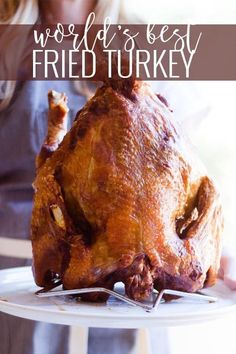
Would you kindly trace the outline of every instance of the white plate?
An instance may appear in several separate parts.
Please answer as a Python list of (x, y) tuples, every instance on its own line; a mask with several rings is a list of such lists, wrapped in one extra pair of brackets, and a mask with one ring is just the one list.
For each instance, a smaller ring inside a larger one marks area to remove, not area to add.
[(0, 311), (16, 316), (39, 321), (53, 323), (91, 327), (116, 328), (132, 328), (169, 326), (188, 325), (213, 320), (224, 317), (231, 314), (236, 315), (236, 293), (227, 288), (222, 281), (218, 281), (217, 285), (212, 288), (204, 290), (206, 294), (217, 297), (219, 301), (215, 303), (201, 303), (183, 299), (174, 300), (168, 303), (162, 303), (156, 312), (148, 313), (142, 309), (131, 306), (111, 297), (106, 304), (82, 303), (67, 297), (38, 298), (34, 293), (40, 289), (35, 285), (30, 267), (20, 267), (0, 271)]

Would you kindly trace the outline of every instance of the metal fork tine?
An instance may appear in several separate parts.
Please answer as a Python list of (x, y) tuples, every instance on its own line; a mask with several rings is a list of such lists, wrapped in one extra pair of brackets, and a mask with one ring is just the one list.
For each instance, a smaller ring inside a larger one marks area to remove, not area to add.
[(167, 289), (163, 289), (156, 298), (153, 304), (153, 310), (156, 310), (158, 307), (164, 295), (169, 295), (187, 298), (190, 298), (197, 301), (206, 301), (212, 303), (217, 301), (219, 300), (215, 297), (199, 294), (193, 293), (189, 293), (175, 290)]
[(87, 288), (79, 289), (65, 290), (53, 291), (37, 293), (37, 296), (42, 298), (45, 297), (59, 296), (72, 295), (76, 295), (90, 293), (99, 292), (103, 292), (113, 296), (123, 301), (132, 305), (141, 307), (146, 310), (151, 310), (152, 306), (133, 300), (119, 293), (112, 290), (100, 287), (97, 287), (93, 288)]
[(61, 280), (59, 280), (55, 282), (49, 286), (45, 288), (38, 290), (40, 291), (35, 292), (36, 295), (38, 295), (42, 293), (47, 293), (51, 290), (61, 285), (62, 285), (62, 284)]
[[(137, 301), (131, 299), (115, 291), (101, 287), (95, 287), (93, 288), (89, 288), (77, 289), (67, 290), (47, 291), (50, 289), (42, 289), (35, 293), (39, 298), (58, 296), (73, 295), (77, 295), (89, 293), (99, 292), (103, 292), (113, 296), (116, 298), (134, 306), (140, 307), (149, 312), (156, 310), (159, 306), (164, 295), (169, 295), (187, 298), (190, 298), (197, 301), (201, 301), (216, 302), (218, 298), (214, 297), (196, 293), (190, 293), (179, 291), (168, 289), (164, 289), (158, 293), (153, 303), (150, 305)], [(53, 288), (57, 287), (61, 284), (55, 283)]]

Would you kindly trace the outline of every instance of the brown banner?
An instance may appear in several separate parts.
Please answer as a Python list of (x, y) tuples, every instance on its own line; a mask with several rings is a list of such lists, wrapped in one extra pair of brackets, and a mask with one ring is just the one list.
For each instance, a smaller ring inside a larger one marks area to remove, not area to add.
[(36, 26), (18, 25), (0, 26), (0, 80), (104, 80), (112, 78), (118, 79), (133, 78), (145, 80), (236, 80), (236, 25), (127, 25), (91, 25), (87, 22), (85, 26), (63, 25), (59, 24), (52, 26), (34, 25)]

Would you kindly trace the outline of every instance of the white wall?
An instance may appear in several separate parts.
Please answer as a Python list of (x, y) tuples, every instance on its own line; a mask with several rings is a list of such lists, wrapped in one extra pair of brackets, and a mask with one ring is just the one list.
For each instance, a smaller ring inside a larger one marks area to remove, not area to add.
[(213, 0), (177, 0), (144, 0), (125, 0), (126, 7), (133, 12), (138, 13), (140, 17), (144, 17), (151, 22), (160, 23), (184, 23), (188, 22), (193, 23), (235, 23), (236, 17), (236, 0), (225, 0), (221, 1)]

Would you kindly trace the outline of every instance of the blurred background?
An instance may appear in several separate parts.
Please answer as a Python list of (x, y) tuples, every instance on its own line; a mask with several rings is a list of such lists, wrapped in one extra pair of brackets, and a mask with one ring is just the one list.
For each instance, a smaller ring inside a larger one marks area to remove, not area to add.
[(142, 18), (145, 18), (147, 22), (160, 23), (175, 23), (208, 24), (212, 23), (219, 24), (235, 24), (236, 16), (236, 0), (226, 0), (222, 1), (206, 0), (191, 1), (187, 0), (180, 0), (176, 1), (172, 0), (159, 1), (155, 0), (130, 0), (125, 2), (125, 7)]

